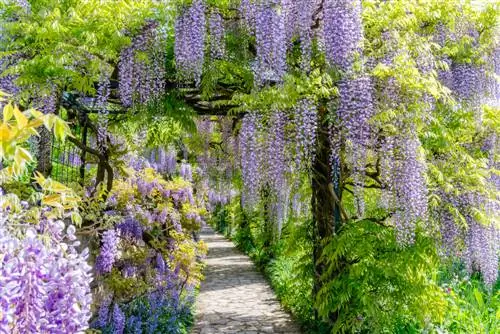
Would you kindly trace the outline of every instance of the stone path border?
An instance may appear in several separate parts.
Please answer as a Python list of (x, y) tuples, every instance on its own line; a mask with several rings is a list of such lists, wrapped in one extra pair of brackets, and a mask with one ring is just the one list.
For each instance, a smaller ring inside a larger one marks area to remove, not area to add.
[(232, 333), (249, 334), (274, 333), (301, 334), (299, 327), (294, 323), (289, 314), (283, 311), (271, 288), (263, 276), (257, 270), (249, 257), (238, 251), (233, 244), (222, 236), (215, 233), (211, 228), (207, 227), (201, 231), (201, 239), (207, 243), (209, 251), (206, 261), (205, 276), (196, 303), (195, 325), (191, 334), (228, 334)]

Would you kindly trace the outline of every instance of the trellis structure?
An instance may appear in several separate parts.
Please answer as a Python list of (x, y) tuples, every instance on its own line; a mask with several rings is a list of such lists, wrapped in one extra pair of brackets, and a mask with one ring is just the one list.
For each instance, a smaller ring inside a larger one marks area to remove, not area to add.
[[(52, 178), (64, 184), (78, 183), (83, 185), (90, 170), (96, 167), (97, 161), (90, 154), (86, 153), (72, 142), (67, 140), (63, 143), (52, 138), (51, 151), (51, 158), (50, 160), (52, 165), (51, 174)], [(87, 136), (83, 134), (81, 130), (75, 132), (75, 137), (87, 146), (93, 147), (92, 142), (88, 140)]]

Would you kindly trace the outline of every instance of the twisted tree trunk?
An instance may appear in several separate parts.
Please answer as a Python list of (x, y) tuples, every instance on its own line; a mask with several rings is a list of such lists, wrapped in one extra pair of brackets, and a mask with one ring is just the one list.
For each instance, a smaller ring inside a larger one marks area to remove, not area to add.
[(326, 117), (328, 112), (326, 106), (319, 108), (319, 122), (316, 154), (313, 166), (311, 182), (312, 194), (311, 200), (313, 221), (313, 239), (314, 247), (313, 251), (314, 275), (314, 280), (313, 293), (314, 299), (324, 282), (325, 264), (320, 260), (325, 244), (325, 240), (333, 236), (339, 231), (341, 224), (341, 209), (339, 205), (341, 197), (340, 181), (334, 184), (333, 179), (340, 180), (341, 167), (338, 163), (333, 170), (330, 161), (330, 155), (332, 151), (332, 147), (329, 135), (329, 129)]
[(51, 175), (52, 167), (52, 163), (51, 159), (52, 153), (52, 135), (50, 131), (45, 128), (41, 128), (39, 132), (38, 145), (38, 149), (36, 153), (37, 162), (36, 171), (47, 177)]

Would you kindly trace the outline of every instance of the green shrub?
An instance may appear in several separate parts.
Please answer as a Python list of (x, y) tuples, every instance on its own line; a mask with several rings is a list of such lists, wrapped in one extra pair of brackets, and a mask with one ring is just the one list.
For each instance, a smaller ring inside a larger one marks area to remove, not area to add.
[(334, 239), (325, 246), (321, 261), (325, 264), (326, 269), (322, 278), (324, 282), (315, 300), (315, 304), (319, 313), (324, 319), (332, 322), (333, 326), (332, 332), (355, 332), (382, 333), (411, 332), (416, 329), (429, 327), (432, 322), (442, 320), (445, 312), (446, 302), (443, 291), (437, 284), (436, 277), (439, 260), (433, 239), (418, 233), (414, 244), (406, 247), (400, 247), (396, 241), (393, 229), (367, 221), (347, 224)]
[(500, 333), (500, 280), (498, 280), (496, 285), (490, 290), (486, 288), (483, 282), (478, 275), (473, 275), (471, 278), (461, 265), (455, 264), (443, 272), (441, 279), (448, 303), (445, 319), (442, 324), (436, 326), (436, 331), (451, 333), (466, 333), (489, 334)]

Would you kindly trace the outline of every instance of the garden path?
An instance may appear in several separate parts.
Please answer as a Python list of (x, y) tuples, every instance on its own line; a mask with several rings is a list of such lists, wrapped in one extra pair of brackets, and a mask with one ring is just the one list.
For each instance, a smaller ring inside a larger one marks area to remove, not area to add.
[(205, 278), (201, 285), (201, 289), (196, 302), (196, 319), (192, 334), (222, 334), (229, 333), (250, 334), (273, 333), (300, 334), (299, 328), (292, 320), (289, 314), (283, 311), (271, 288), (263, 276), (257, 270), (249, 257), (238, 251), (232, 243), (219, 234), (215, 233), (211, 228), (205, 227), (201, 233), (201, 239), (207, 243), (209, 251), (206, 261)]

